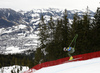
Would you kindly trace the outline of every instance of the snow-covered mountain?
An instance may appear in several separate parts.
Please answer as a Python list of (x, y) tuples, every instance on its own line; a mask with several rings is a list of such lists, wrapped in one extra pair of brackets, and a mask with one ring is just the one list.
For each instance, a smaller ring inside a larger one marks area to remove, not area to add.
[[(50, 16), (52, 16), (54, 20), (59, 19), (57, 18), (62, 18), (64, 13), (64, 10), (54, 8), (42, 9), (33, 9), (30, 11), (22, 11), (22, 10), (17, 12), (11, 9), (9, 9), (1, 8), (0, 11), (0, 53), (4, 54), (4, 53), (8, 54), (6, 53), (21, 53), (25, 51), (26, 50), (33, 50), (35, 51), (37, 46), (38, 46), (37, 44), (38, 40), (37, 40), (38, 38), (36, 29), (38, 28), (38, 23), (39, 25), (41, 15), (43, 15), (45, 19), (45, 22), (48, 22), (50, 20)], [(67, 10), (68, 17), (70, 24), (73, 19), (73, 15), (77, 12), (80, 17), (82, 17), (82, 16), (85, 11), (83, 10)], [(93, 18), (94, 12), (90, 10), (89, 10), (91, 18), (92, 16)]]
[[(45, 20), (46, 21), (50, 20), (50, 16), (52, 16), (54, 20), (59, 19), (63, 17), (64, 13), (65, 10), (54, 8), (50, 8), (46, 9), (34, 9), (30, 11), (25, 12), (21, 11), (22, 15), (23, 13), (26, 18), (26, 21), (30, 22), (32, 24), (36, 25), (40, 22), (38, 22), (40, 19), (41, 15), (43, 15)], [(67, 10), (68, 17), (69, 21), (72, 20), (73, 20), (73, 15), (76, 13), (78, 13), (79, 17), (83, 17), (81, 16), (87, 11), (85, 10)], [(90, 10), (89, 10), (89, 13), (92, 18), (94, 14), (94, 12)]]

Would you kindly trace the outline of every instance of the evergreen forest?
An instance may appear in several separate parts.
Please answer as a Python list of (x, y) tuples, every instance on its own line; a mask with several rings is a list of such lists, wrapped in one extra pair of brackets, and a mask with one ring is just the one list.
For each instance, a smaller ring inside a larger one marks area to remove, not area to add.
[(71, 44), (71, 47), (74, 47), (75, 45), (75, 53), (71, 54), (74, 55), (76, 55), (88, 53), (93, 52), (100, 51), (100, 8), (97, 8), (97, 12), (96, 10), (94, 17), (92, 19), (90, 16), (89, 10), (87, 6), (86, 12), (84, 12), (82, 17), (80, 17), (79, 18), (78, 13), (75, 13), (73, 17), (73, 21), (71, 25), (71, 23), (69, 23), (69, 19), (67, 18), (68, 14), (67, 15), (67, 10), (65, 10), (63, 14), (63, 18), (59, 18), (55, 21), (51, 15), (50, 19), (48, 23), (45, 23), (45, 20), (43, 14), (40, 19), (41, 19), (41, 22), (39, 24), (39, 35), (38, 33), (40, 43), (39, 44), (37, 49), (35, 53), (34, 65), (38, 65), (37, 64), (49, 61), (55, 60), (66, 57), (68, 56), (66, 51), (65, 53), (63, 50), (64, 47), (69, 47), (69, 45), (73, 39), (76, 34), (78, 34), (78, 38), (77, 38), (76, 42)]

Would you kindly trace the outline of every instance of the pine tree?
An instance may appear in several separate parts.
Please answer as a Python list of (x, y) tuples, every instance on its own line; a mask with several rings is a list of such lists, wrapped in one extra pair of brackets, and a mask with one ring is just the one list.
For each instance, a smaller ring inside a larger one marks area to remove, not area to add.
[(45, 47), (47, 39), (47, 26), (44, 20), (43, 15), (42, 15), (40, 19), (41, 21), (39, 24), (39, 32), (38, 36), (39, 34), (40, 46)]
[(71, 26), (72, 27), (71, 32), (71, 33), (74, 37), (78, 32), (78, 26), (80, 19), (77, 13), (75, 15), (74, 13), (73, 22)]
[(14, 73), (12, 69), (11, 72), (12, 73)]
[(47, 25), (48, 29), (47, 33), (48, 31), (48, 41), (49, 43), (53, 41), (54, 39), (55, 28), (55, 24), (51, 15), (50, 20), (48, 23), (48, 27)]
[(39, 37), (39, 41), (40, 41), (39, 45), (40, 45), (37, 49), (35, 55), (34, 65), (44, 62), (44, 57), (45, 57), (42, 51), (42, 49), (46, 48), (46, 47), (48, 43), (48, 28), (46, 23), (45, 22), (43, 15), (42, 15), (40, 19), (41, 20), (39, 24), (39, 35), (38, 33)]
[(42, 51), (41, 52), (41, 48), (37, 48), (36, 52), (35, 53), (34, 65), (35, 65), (39, 64), (43, 62), (43, 57), (44, 55)]
[(83, 14), (83, 32), (84, 30), (83, 35), (83, 41), (84, 47), (86, 50), (85, 49), (86, 53), (90, 52), (90, 51), (91, 47), (90, 49), (91, 44), (91, 40), (90, 37), (91, 39), (90, 34), (90, 24), (91, 26), (90, 21), (90, 14), (89, 16), (90, 12), (89, 14), (89, 8), (87, 6), (87, 10), (85, 14), (84, 16)]
[[(59, 20), (58, 19), (55, 27), (55, 31), (52, 31), (56, 34), (53, 34), (53, 38), (54, 36), (53, 40), (54, 41), (52, 41), (47, 45), (46, 50), (47, 53), (46, 58), (48, 61), (55, 60), (59, 58), (60, 57), (60, 53), (59, 49), (61, 49), (61, 43), (63, 38), (62, 37), (62, 29), (61, 31), (62, 23), (61, 25), (62, 21), (61, 19), (61, 21)], [(53, 23), (49, 22), (50, 31), (51, 29), (50, 25)], [(50, 32), (50, 34), (51, 34), (51, 33)]]
[(17, 73), (19, 73), (19, 67), (17, 70)]
[(53, 19), (51, 15), (49, 22), (48, 20), (48, 27), (47, 25), (48, 31), (47, 30), (48, 35), (47, 33), (48, 38), (47, 36), (48, 41), (47, 39), (48, 45), (47, 43), (45, 51), (47, 52), (44, 59), (46, 61), (54, 60), (54, 55), (53, 57), (54, 52), (54, 48), (52, 47), (55, 47), (55, 42), (54, 44), (55, 40), (55, 34), (56, 24), (55, 24)]
[[(70, 33), (71, 37), (74, 37), (77, 33), (79, 36), (76, 43), (79, 45), (76, 45), (76, 52), (77, 54), (89, 52), (90, 40), (89, 36), (90, 38), (90, 24), (89, 11), (87, 6), (87, 11), (86, 12), (83, 16), (83, 18), (79, 18), (78, 14), (76, 14), (78, 13), (74, 14), (72, 26), (70, 27), (72, 27), (71, 30), (71, 35)], [(81, 48), (81, 49), (80, 50), (80, 48)]]
[(49, 59), (47, 60), (55, 60), (66, 56), (66, 53), (63, 52), (63, 47), (67, 46), (69, 44), (65, 42), (69, 41), (68, 40), (68, 26), (69, 22), (68, 24), (67, 14), (67, 10), (65, 10), (64, 14), (63, 19), (57, 19), (57, 21), (54, 32), (54, 41), (50, 43), (50, 44), (46, 47), (50, 49), (47, 49), (48, 55), (47, 55)]
[(22, 71), (22, 66), (20, 66), (20, 71)]
[(63, 39), (62, 34), (62, 27), (63, 29), (62, 24), (62, 18), (61, 20), (57, 20), (57, 23), (55, 33), (55, 42), (58, 43), (56, 42), (60, 43), (62, 40)]
[[(88, 38), (89, 34), (88, 36), (89, 32), (89, 21), (87, 13), (85, 16), (84, 14), (83, 21), (83, 25), (84, 37), (84, 44), (85, 46), (87, 45), (88, 46), (87, 41), (88, 43)], [(85, 49), (86, 48), (88, 47), (85, 47)]]
[(63, 41), (62, 45), (63, 43), (63, 47), (68, 46), (69, 42), (68, 40), (69, 38), (69, 24), (67, 16), (67, 10), (65, 8), (65, 10), (62, 23), (62, 31)]
[(94, 19), (95, 17), (94, 23), (95, 21), (94, 25), (93, 32), (93, 38), (94, 36), (93, 40), (94, 44), (93, 45), (100, 47), (100, 8), (97, 8), (96, 15), (95, 13)]

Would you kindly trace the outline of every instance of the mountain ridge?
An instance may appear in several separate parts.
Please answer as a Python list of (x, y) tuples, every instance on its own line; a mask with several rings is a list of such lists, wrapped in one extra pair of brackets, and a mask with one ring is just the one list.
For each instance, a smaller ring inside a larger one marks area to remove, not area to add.
[[(37, 40), (38, 38), (36, 29), (38, 28), (38, 23), (39, 25), (41, 15), (43, 15), (46, 23), (47, 22), (50, 20), (50, 16), (54, 17), (53, 18), (53, 20), (61, 19), (63, 17), (64, 11), (65, 10), (56, 9), (56, 8), (40, 9), (35, 9), (28, 11), (17, 11), (17, 12), (11, 9), (0, 8), (0, 29), (1, 27), (0, 32), (0, 44), (1, 42), (0, 48), (0, 52), (2, 53), (6, 53), (4, 52), (8, 53), (7, 51), (9, 51), (11, 54), (10, 50), (11, 51), (13, 51), (12, 49), (8, 50), (6, 50), (10, 47), (18, 47), (19, 50), (30, 50), (30, 49), (35, 51), (37, 46), (38, 41)], [(70, 23), (72, 23), (73, 17), (74, 14), (77, 13), (78, 13), (79, 17), (82, 17), (83, 13), (85, 13), (84, 11), (78, 10), (67, 10), (68, 18)], [(94, 12), (90, 10), (89, 10), (91, 18), (92, 17), (94, 16)]]

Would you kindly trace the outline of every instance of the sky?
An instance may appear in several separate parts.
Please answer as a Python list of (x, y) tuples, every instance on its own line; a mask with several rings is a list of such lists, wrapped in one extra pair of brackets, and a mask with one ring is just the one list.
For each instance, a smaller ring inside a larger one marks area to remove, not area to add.
[(85, 9), (88, 5), (89, 9), (94, 10), (96, 10), (98, 6), (99, 8), (100, 6), (100, 0), (0, 0), (0, 8), (10, 8), (16, 10), (25, 10), (26, 11), (39, 8), (55, 8), (66, 9), (70, 10), (77, 9), (81, 9), (79, 10)]

